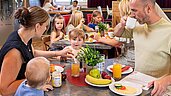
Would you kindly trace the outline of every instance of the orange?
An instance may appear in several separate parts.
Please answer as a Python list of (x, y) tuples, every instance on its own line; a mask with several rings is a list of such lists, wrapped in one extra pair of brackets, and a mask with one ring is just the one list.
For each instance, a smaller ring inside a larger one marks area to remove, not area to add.
[(55, 66), (54, 65), (50, 65), (50, 71), (51, 73), (55, 71)]

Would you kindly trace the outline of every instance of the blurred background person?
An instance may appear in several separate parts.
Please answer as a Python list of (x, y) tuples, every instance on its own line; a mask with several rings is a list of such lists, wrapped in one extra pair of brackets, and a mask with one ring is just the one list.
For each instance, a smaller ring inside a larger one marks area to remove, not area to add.
[(85, 32), (90, 32), (94, 31), (94, 29), (89, 27), (83, 23), (85, 23), (85, 21), (83, 17), (83, 13), (81, 11), (75, 10), (76, 11), (72, 12), (70, 19), (66, 28), (67, 35), (68, 33), (68, 32), (76, 28), (83, 30)]
[(97, 24), (101, 22), (102, 22), (102, 18), (103, 18), (100, 12), (101, 11), (95, 10), (94, 10), (92, 14), (91, 21), (87, 23), (90, 23), (87, 25), (91, 28), (95, 29), (95, 26), (99, 25)]
[(51, 4), (53, 2), (50, 0), (45, 0), (43, 5), (43, 9), (47, 11), (56, 10), (59, 8), (55, 7)]
[(79, 1), (75, 0), (71, 3), (73, 4), (65, 8), (68, 10), (74, 11), (75, 10), (80, 10), (80, 6), (78, 6), (78, 2)]

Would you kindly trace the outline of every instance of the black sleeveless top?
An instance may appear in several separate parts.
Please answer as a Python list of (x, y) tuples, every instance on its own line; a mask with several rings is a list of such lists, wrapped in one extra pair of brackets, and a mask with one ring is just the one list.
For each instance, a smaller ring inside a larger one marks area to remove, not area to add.
[(17, 80), (24, 79), (25, 77), (24, 73), (25, 75), (26, 66), (29, 60), (32, 60), (30, 59), (34, 58), (31, 46), (32, 40), (33, 39), (29, 40), (29, 41), (27, 45), (24, 44), (24, 41), (23, 43), (18, 33), (18, 31), (13, 31), (15, 32), (12, 32), (9, 36), (7, 40), (3, 46), (0, 51), (0, 69), (1, 71), (2, 64), (4, 57), (8, 52), (9, 51), (14, 48), (15, 48), (20, 51), (21, 55), (22, 55), (23, 63), (19, 72), (18, 77), (17, 75)]

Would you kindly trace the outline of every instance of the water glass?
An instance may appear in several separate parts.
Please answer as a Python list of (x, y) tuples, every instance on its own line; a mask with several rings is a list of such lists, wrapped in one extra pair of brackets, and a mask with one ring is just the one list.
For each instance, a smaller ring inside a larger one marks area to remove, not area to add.
[(105, 69), (105, 54), (100, 54), (102, 60), (103, 61), (97, 64), (97, 68), (99, 69), (100, 73), (104, 71)]

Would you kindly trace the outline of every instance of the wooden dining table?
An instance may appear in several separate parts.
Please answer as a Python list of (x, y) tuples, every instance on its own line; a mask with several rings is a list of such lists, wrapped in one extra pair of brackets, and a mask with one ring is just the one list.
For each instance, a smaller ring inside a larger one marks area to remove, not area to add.
[[(54, 90), (47, 92), (45, 92), (45, 95), (48, 96), (119, 96), (119, 95), (111, 91), (108, 86), (106, 87), (97, 87), (89, 85), (87, 86), (78, 86), (71, 84), (66, 78), (66, 80), (62, 82), (62, 86), (57, 88), (54, 88)], [(116, 61), (116, 58), (112, 59), (106, 59), (105, 62), (105, 71), (111, 76), (112, 76), (112, 72), (111, 74), (106, 68), (110, 65), (113, 64), (114, 61)], [(60, 64), (65, 66), (65, 72), (69, 67), (70, 69), (70, 63), (68, 62), (62, 62), (54, 60), (52, 60), (51, 63), (56, 64)], [(128, 65), (134, 67), (134, 63), (132, 62), (128, 62), (123, 58), (125, 57), (119, 59), (119, 61), (123, 64)], [(150, 93), (152, 89), (147, 90), (149, 91), (144, 91), (144, 89), (140, 95), (141, 96), (150, 96)], [(126, 77), (128, 74), (124, 75), (122, 75), (122, 78)]]
[[(112, 46), (98, 42), (85, 42), (83, 45), (83, 47), (86, 47), (87, 45), (91, 47), (92, 48), (99, 49), (103, 51), (103, 55), (104, 53), (107, 59), (108, 57), (108, 52), (111, 48), (112, 49), (113, 46)], [(51, 45), (54, 49), (56, 47), (60, 47), (63, 46), (61, 47), (70, 46), (70, 42), (67, 40), (60, 40), (56, 42)]]
[(51, 15), (53, 15), (59, 13), (62, 15), (68, 14), (71, 13), (71, 10), (52, 10), (47, 12)]

